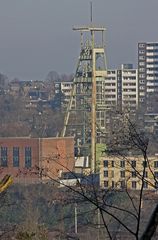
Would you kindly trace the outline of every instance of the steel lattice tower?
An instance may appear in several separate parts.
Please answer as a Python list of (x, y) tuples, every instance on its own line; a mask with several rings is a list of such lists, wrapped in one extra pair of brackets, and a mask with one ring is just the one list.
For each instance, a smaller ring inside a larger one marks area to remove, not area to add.
[(89, 156), (90, 158), (91, 168), (92, 172), (95, 172), (96, 164), (96, 142), (101, 142), (101, 133), (105, 131), (105, 117), (106, 109), (104, 99), (105, 89), (105, 81), (107, 73), (105, 50), (104, 38), (105, 28), (99, 27), (90, 26), (88, 27), (74, 27), (73, 30), (80, 32), (81, 40), (81, 48), (79, 58), (77, 65), (75, 76), (73, 82), (73, 86), (70, 101), (66, 112), (65, 117), (64, 127), (61, 136), (74, 136), (78, 156)]

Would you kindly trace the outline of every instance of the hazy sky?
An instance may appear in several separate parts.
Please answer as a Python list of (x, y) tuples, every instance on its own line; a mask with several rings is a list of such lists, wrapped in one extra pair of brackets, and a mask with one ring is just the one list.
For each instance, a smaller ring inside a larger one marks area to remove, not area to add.
[[(16, 77), (26, 80), (29, 79), (44, 79), (50, 70), (55, 70), (60, 73), (74, 73), (80, 48), (79, 43), (79, 34), (72, 31), (72, 25), (81, 25), (89, 23), (90, 15), (90, 0), (0, 0), (0, 71), (11, 78)], [(121, 63), (137, 63), (137, 43), (140, 41), (158, 41), (158, 0), (93, 0), (93, 14), (94, 22), (107, 28), (106, 33), (108, 68), (118, 67)]]

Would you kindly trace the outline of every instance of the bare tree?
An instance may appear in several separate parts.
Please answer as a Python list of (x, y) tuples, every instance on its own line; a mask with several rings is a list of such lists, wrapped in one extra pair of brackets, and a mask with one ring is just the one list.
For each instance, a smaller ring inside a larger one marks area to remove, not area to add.
[(60, 76), (59, 75), (56, 71), (50, 71), (47, 76), (46, 79), (47, 82), (56, 82), (60, 80)]
[[(43, 175), (58, 184), (61, 184), (69, 190), (72, 194), (72, 199), (67, 199), (76, 202), (80, 202), (84, 201), (90, 203), (99, 214), (101, 220), (98, 225), (99, 227), (104, 226), (105, 232), (104, 238), (109, 239), (119, 239), (124, 236), (129, 239), (151, 239), (156, 229), (157, 223), (157, 205), (150, 221), (148, 218), (149, 224), (147, 228), (143, 221), (142, 206), (144, 202), (144, 186), (147, 182), (156, 190), (157, 180), (152, 169), (148, 156), (148, 151), (149, 139), (141, 132), (137, 129), (136, 124), (132, 123), (129, 117), (125, 115), (125, 125), (122, 123), (122, 130), (120, 129), (114, 133), (109, 144), (106, 154), (119, 157), (127, 162), (135, 172), (139, 180), (140, 189), (137, 191), (133, 191), (128, 188), (127, 184), (125, 184), (123, 189), (112, 189), (114, 188), (103, 189), (99, 188), (95, 181), (95, 174), (86, 175), (79, 178), (74, 172), (70, 172), (76, 180), (76, 186), (71, 186), (66, 182), (61, 180), (56, 176), (52, 176), (49, 170), (39, 169)], [(134, 153), (139, 154), (143, 157), (143, 164), (141, 170), (132, 165), (128, 154)], [(155, 180), (155, 184), (154, 184), (148, 180), (145, 174), (147, 165), (152, 175)], [(58, 158), (51, 156), (51, 158), (58, 164)]]

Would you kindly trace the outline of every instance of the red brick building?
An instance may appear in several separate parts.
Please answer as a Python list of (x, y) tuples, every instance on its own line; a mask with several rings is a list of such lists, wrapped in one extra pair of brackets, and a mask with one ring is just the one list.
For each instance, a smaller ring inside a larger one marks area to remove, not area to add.
[(25, 137), (19, 138), (0, 138), (0, 174), (1, 178), (6, 174), (11, 174), (16, 182), (20, 182), (25, 181), (29, 181), (33, 182), (46, 179), (49, 175), (50, 178), (58, 178), (62, 172), (72, 171), (74, 167), (75, 162), (74, 157), (74, 140), (72, 137), (60, 138), (29, 138)]

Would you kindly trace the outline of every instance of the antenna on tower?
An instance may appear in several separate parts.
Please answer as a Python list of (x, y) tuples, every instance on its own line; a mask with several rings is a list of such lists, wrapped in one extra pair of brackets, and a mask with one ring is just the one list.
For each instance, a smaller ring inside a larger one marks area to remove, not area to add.
[(90, 21), (92, 25), (93, 17), (93, 4), (91, 0), (90, 5)]

